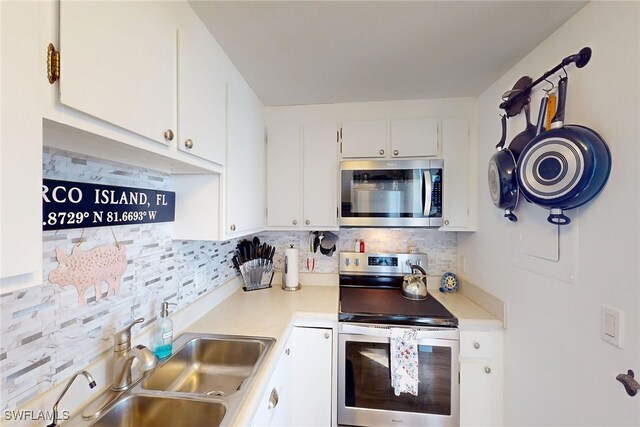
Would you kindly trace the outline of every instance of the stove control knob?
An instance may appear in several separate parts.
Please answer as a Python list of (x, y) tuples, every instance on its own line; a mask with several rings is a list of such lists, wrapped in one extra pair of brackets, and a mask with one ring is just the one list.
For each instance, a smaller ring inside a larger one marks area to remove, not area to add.
[(345, 265), (348, 266), (349, 266), (350, 262), (350, 259), (349, 258), (345, 258)]
[(360, 263), (360, 261), (357, 257), (354, 261), (356, 267), (358, 267)]

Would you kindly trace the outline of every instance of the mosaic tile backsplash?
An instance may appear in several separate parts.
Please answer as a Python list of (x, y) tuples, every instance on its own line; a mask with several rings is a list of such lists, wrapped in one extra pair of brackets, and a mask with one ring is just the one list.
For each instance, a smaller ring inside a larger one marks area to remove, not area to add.
[[(2, 409), (12, 409), (21, 405), (55, 384), (65, 380), (79, 369), (86, 366), (112, 348), (113, 333), (135, 318), (144, 317), (146, 322), (133, 330), (137, 334), (156, 320), (161, 302), (166, 301), (178, 304), (172, 310), (180, 309), (235, 275), (230, 260), (236, 241), (215, 242), (179, 241), (171, 240), (171, 223), (113, 226), (113, 232), (120, 244), (125, 246), (128, 262), (127, 269), (123, 276), (119, 294), (107, 297), (107, 283), (102, 283), (102, 300), (96, 301), (94, 287), (86, 288), (86, 306), (79, 308), (77, 292), (75, 286), (60, 286), (49, 283), (47, 274), (58, 265), (55, 253), (56, 246), (69, 253), (78, 242), (82, 233), (81, 229), (50, 231), (43, 232), (43, 278), (42, 285), (0, 295), (1, 331), (0, 364)], [(172, 190), (171, 175), (46, 148), (43, 153), (43, 177), (51, 179), (96, 182), (112, 185)], [(85, 229), (81, 247), (86, 250), (99, 246), (115, 244), (110, 227)]]
[(361, 239), (365, 241), (365, 252), (375, 252), (406, 253), (412, 250), (427, 254), (429, 258), (427, 269), (428, 275), (441, 275), (448, 271), (455, 272), (457, 267), (457, 232), (441, 232), (436, 229), (403, 228), (381, 228), (377, 229), (363, 228), (344, 228), (334, 234), (338, 236), (335, 253), (331, 257), (323, 255), (318, 249), (314, 255), (309, 249), (309, 232), (303, 231), (267, 231), (257, 234), (260, 240), (276, 246), (277, 250), (274, 259), (277, 267), (281, 270), (283, 263), (284, 249), (292, 245), (299, 248), (299, 272), (308, 272), (306, 259), (312, 257), (316, 260), (314, 272), (321, 273), (338, 273), (338, 257), (340, 251), (354, 251), (356, 239)]
[[(54, 248), (60, 248), (68, 254), (79, 241), (83, 230), (43, 231), (43, 280), (40, 286), (0, 294), (0, 381), (2, 410), (15, 409), (92, 362), (111, 349), (113, 333), (135, 318), (144, 317), (147, 321), (133, 330), (136, 334), (148, 327), (156, 320), (161, 302), (166, 301), (177, 304), (172, 310), (182, 309), (201, 296), (230, 279), (236, 274), (230, 263), (237, 240), (217, 242), (171, 240), (171, 223), (113, 226), (113, 232), (119, 243), (125, 246), (128, 264), (118, 295), (107, 297), (107, 283), (102, 283), (102, 300), (96, 301), (94, 287), (87, 288), (84, 307), (79, 307), (76, 287), (54, 285), (48, 282), (48, 273), (58, 266)], [(406, 252), (412, 249), (429, 254), (428, 275), (436, 275), (456, 270), (457, 233), (445, 233), (432, 229), (354, 229), (338, 231), (337, 251), (330, 257), (315, 252), (315, 273), (338, 273), (338, 252), (354, 250), (355, 239), (365, 239), (367, 252)], [(53, 149), (45, 148), (43, 155), (43, 178), (91, 182), (172, 191), (172, 176), (163, 173)], [(256, 234), (261, 240), (277, 247), (274, 259), (278, 268), (282, 269), (284, 250), (291, 244), (299, 248), (300, 271), (305, 273), (309, 233), (301, 231), (283, 232), (268, 231)], [(111, 227), (85, 229), (81, 248), (88, 250), (98, 246), (115, 244)]]

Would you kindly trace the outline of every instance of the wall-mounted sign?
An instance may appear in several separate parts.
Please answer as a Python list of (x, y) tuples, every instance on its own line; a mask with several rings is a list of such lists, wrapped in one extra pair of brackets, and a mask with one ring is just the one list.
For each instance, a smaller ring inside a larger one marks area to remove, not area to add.
[(169, 222), (175, 221), (175, 192), (148, 189), (125, 187), (66, 181), (43, 179), (42, 193), (43, 203), (43, 230), (49, 230), (96, 227), (104, 226)]

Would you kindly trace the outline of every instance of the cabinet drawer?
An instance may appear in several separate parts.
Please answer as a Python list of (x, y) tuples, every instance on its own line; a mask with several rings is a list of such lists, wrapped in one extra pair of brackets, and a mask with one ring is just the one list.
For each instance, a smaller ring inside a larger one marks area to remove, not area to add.
[(491, 358), (494, 356), (495, 346), (494, 341), (495, 333), (487, 331), (460, 331), (460, 358)]

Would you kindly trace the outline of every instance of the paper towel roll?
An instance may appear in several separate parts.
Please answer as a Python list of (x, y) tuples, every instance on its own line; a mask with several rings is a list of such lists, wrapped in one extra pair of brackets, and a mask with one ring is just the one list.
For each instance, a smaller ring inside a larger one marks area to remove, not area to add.
[(285, 264), (284, 269), (283, 280), (285, 287), (290, 288), (297, 288), (299, 284), (298, 273), (298, 248), (286, 248), (285, 251)]

